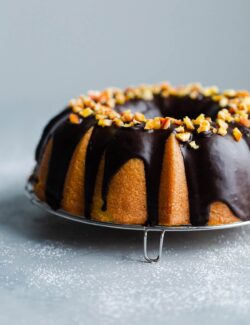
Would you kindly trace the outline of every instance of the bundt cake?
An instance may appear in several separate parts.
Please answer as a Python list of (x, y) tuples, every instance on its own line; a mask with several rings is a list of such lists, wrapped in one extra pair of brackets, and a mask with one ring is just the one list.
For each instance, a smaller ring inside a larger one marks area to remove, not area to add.
[(99, 221), (123, 224), (156, 225), (176, 226), (181, 225), (215, 225), (250, 220), (250, 94), (246, 91), (227, 90), (220, 93), (216, 87), (203, 88), (199, 83), (175, 88), (167, 83), (152, 86), (146, 85), (124, 89), (110, 88), (101, 92), (91, 91), (86, 95), (70, 101), (68, 107), (50, 121), (45, 128), (36, 151), (36, 166), (30, 180), (36, 195), (54, 209), (61, 209), (74, 215)]

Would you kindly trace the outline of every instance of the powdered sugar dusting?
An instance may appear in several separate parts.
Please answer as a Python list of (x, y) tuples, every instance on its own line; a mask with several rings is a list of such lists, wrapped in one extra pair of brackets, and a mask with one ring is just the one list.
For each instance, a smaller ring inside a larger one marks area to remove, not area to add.
[[(250, 262), (249, 228), (225, 232), (217, 232), (217, 235), (201, 234), (187, 236), (170, 234), (166, 236), (166, 242), (161, 263), (152, 265), (140, 262), (141, 254), (141, 241), (133, 238), (129, 253), (124, 246), (119, 250), (114, 251), (98, 245), (79, 249), (66, 244), (62, 241), (47, 240), (43, 242), (35, 243), (29, 240), (19, 245), (14, 245), (1, 240), (1, 247), (0, 256), (1, 260), (0, 275), (2, 282), (7, 290), (16, 287), (20, 287), (22, 299), (29, 299), (35, 296), (42, 300), (50, 300), (52, 304), (59, 301), (66, 309), (74, 300), (74, 305), (71, 309), (76, 320), (91, 314), (93, 318), (103, 319), (113, 324), (118, 320), (128, 320), (133, 318), (135, 323), (147, 315), (148, 321), (161, 320), (163, 316), (170, 320), (177, 319), (180, 314), (194, 315), (202, 310), (210, 310), (210, 317), (216, 316), (215, 310), (228, 311), (222, 313), (225, 319), (232, 317), (229, 310), (234, 310), (234, 314), (243, 317), (249, 314), (250, 302), (250, 287), (246, 286), (250, 272)], [(104, 240), (109, 247), (117, 237), (113, 238), (111, 231), (109, 236), (104, 235)], [(119, 239), (127, 243), (125, 232)], [(99, 233), (93, 230), (90, 235), (99, 237)], [(87, 309), (85, 316), (82, 315), (82, 308)]]

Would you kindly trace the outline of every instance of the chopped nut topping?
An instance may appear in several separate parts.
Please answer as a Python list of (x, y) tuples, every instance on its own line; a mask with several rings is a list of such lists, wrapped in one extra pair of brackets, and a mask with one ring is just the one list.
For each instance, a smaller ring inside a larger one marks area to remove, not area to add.
[[(146, 130), (168, 129), (172, 123), (176, 127), (177, 137), (180, 141), (189, 138), (183, 142), (190, 140), (191, 132), (205, 132), (210, 130), (214, 133), (223, 136), (227, 134), (228, 126), (232, 123), (238, 123), (246, 128), (250, 128), (250, 93), (244, 90), (236, 91), (230, 89), (220, 93), (216, 86), (204, 88), (199, 84), (190, 84), (185, 86), (175, 87), (166, 82), (156, 85), (141, 85), (137, 87), (130, 87), (124, 90), (116, 88), (108, 88), (102, 91), (90, 91), (87, 96), (82, 95), (75, 99), (70, 100), (69, 105), (72, 112), (69, 116), (70, 122), (76, 124), (81, 123), (81, 118), (86, 118), (92, 114), (100, 126), (110, 126), (113, 124), (119, 127), (131, 127), (137, 124), (143, 123)], [(115, 108), (116, 105), (124, 105), (128, 100), (135, 99), (152, 100), (155, 95), (163, 97), (174, 96), (188, 96), (194, 100), (200, 96), (204, 96), (209, 97), (221, 107), (217, 114), (216, 118), (212, 121), (211, 117), (200, 114), (197, 118), (192, 120), (187, 116), (182, 119), (176, 119), (172, 117), (157, 117), (149, 119), (140, 112), (132, 113), (129, 109), (122, 113), (118, 113)], [(240, 138), (239, 131), (236, 127), (233, 132), (234, 137)], [(195, 143), (191, 142), (190, 147), (195, 147)]]
[(178, 125), (182, 125), (184, 123), (182, 121), (177, 119), (173, 118), (170, 117), (171, 122), (174, 124)]
[(220, 107), (226, 107), (227, 106), (229, 102), (227, 98), (226, 97), (222, 97), (219, 102)]
[(143, 89), (141, 97), (143, 98), (141, 99), (148, 100), (152, 100), (153, 98), (153, 94), (151, 89), (150, 88), (146, 88), (144, 89)]
[(242, 137), (242, 134), (240, 130), (236, 127), (236, 128), (233, 129), (233, 135), (236, 141), (240, 141)]
[(123, 122), (130, 122), (132, 121), (134, 117), (130, 110), (127, 110), (122, 113), (122, 118)]
[(249, 128), (250, 126), (250, 120), (246, 118), (242, 117), (240, 117), (238, 122), (242, 125)]
[(113, 122), (116, 126), (120, 127), (124, 126), (124, 124), (122, 120), (118, 118), (115, 118), (113, 121)]
[(191, 141), (189, 144), (191, 148), (195, 149), (196, 151), (199, 147), (199, 145), (197, 145), (195, 141)]
[(128, 123), (124, 123), (123, 127), (128, 128), (134, 126), (134, 123), (132, 122)]
[(124, 94), (123, 93), (119, 93), (115, 96), (116, 104), (121, 105), (123, 105), (124, 104), (126, 99), (125, 98)]
[(126, 100), (134, 99), (135, 97), (135, 93), (133, 89), (131, 88), (127, 88), (124, 93), (125, 93), (125, 96)]
[(83, 107), (78, 106), (74, 106), (73, 105), (72, 110), (74, 113), (78, 113), (81, 112), (82, 108)]
[(185, 130), (183, 126), (180, 126), (175, 129), (177, 133), (183, 133)]
[(221, 94), (217, 94), (213, 96), (212, 95), (212, 100), (216, 102), (218, 102), (222, 99), (222, 95)]
[(78, 113), (85, 118), (89, 116), (94, 114), (93, 110), (89, 108), (86, 108), (82, 110)]
[(161, 128), (164, 129), (168, 129), (169, 128), (171, 124), (171, 120), (168, 118), (161, 118)]
[(239, 90), (241, 91), (237, 91), (236, 94), (237, 96), (242, 97), (249, 97), (249, 92), (245, 90)]
[(223, 94), (228, 97), (234, 97), (236, 94), (235, 90), (231, 89), (228, 89), (224, 91)]
[(193, 119), (193, 123), (196, 125), (200, 125), (203, 120), (205, 119), (205, 115), (204, 114), (200, 114), (194, 121)]
[(101, 119), (98, 121), (98, 125), (104, 127), (108, 127), (112, 125), (112, 120), (106, 119)]
[(95, 107), (95, 103), (90, 97), (82, 96), (81, 97), (82, 102), (85, 107), (93, 108)]
[(153, 129), (160, 129), (161, 127), (161, 118), (159, 117), (157, 117), (153, 119)]
[(144, 114), (137, 112), (136, 112), (134, 116), (134, 119), (140, 122), (146, 122), (146, 116), (145, 118)]
[(96, 114), (95, 116), (96, 120), (103, 120), (107, 118), (108, 116), (104, 114)]
[(117, 112), (113, 111), (112, 110), (109, 114), (108, 112), (108, 118), (114, 120), (112, 119), (119, 118), (119, 114)]
[(193, 123), (190, 118), (186, 116), (187, 117), (184, 117), (183, 121), (185, 125), (188, 130), (194, 130), (195, 128)]
[(189, 141), (190, 137), (191, 137), (191, 133), (187, 132), (183, 133), (178, 133), (176, 134), (176, 138), (182, 142), (186, 142)]
[(69, 119), (72, 124), (80, 124), (81, 120), (80, 117), (76, 114), (72, 113), (69, 115)]
[(218, 118), (222, 120), (224, 120), (228, 122), (230, 122), (234, 119), (233, 118), (231, 114), (228, 109), (223, 109), (219, 111), (217, 115)]
[(189, 98), (195, 99), (199, 96), (199, 92), (197, 91), (192, 91), (189, 96), (191, 97)]
[(100, 91), (90, 90), (89, 92), (88, 90), (88, 95), (92, 100), (97, 101), (99, 100), (100, 95)]
[(204, 119), (205, 120), (201, 121), (199, 128), (197, 130), (198, 133), (205, 132), (209, 131), (210, 129), (210, 125), (209, 121), (208, 121)]
[(154, 128), (154, 124), (152, 119), (151, 119), (147, 120), (147, 121), (145, 125), (145, 129), (148, 130), (149, 130)]
[(227, 129), (226, 129), (222, 127), (220, 127), (217, 131), (218, 134), (222, 136), (225, 136), (227, 133)]
[(228, 124), (221, 119), (217, 119), (217, 123), (219, 126), (219, 127), (227, 130), (228, 126)]
[(210, 87), (204, 88), (203, 93), (203, 95), (207, 97), (210, 96), (216, 95), (219, 91), (217, 87), (215, 86)]

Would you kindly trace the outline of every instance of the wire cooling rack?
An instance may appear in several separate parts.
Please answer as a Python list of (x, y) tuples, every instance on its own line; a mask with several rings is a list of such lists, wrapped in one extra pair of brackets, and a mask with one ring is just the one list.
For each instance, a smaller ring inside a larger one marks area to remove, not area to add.
[[(48, 205), (44, 202), (39, 199), (34, 192), (32, 184), (28, 182), (25, 187), (25, 191), (28, 197), (32, 203), (45, 211), (58, 216), (72, 221), (95, 226), (116, 229), (130, 230), (136, 231), (140, 231), (144, 232), (143, 243), (143, 247), (144, 257), (147, 262), (152, 263), (158, 262), (161, 259), (164, 240), (165, 232), (177, 232), (204, 231), (219, 230), (239, 227), (249, 225), (250, 221), (238, 222), (223, 225), (213, 226), (193, 226), (189, 225), (181, 226), (154, 226), (154, 227), (138, 225), (131, 225), (117, 224), (106, 222), (101, 222), (88, 219), (82, 216), (76, 216), (69, 213), (63, 210), (54, 210)], [(159, 240), (159, 245), (158, 254), (154, 257), (149, 257), (148, 250), (148, 236), (149, 232), (156, 232), (160, 233)]]

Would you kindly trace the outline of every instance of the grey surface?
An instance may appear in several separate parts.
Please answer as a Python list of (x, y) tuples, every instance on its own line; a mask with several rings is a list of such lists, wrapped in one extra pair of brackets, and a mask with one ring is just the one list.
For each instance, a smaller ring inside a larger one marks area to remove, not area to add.
[[(7, 324), (155, 324), (212, 324), (248, 324), (250, 313), (250, 228), (222, 231), (211, 233), (167, 234), (161, 264), (151, 265), (142, 262), (142, 235), (132, 232), (93, 228), (63, 220), (46, 214), (29, 204), (23, 193), (23, 186), (33, 164), (33, 150), (43, 127), (48, 118), (64, 106), (69, 98), (90, 89), (114, 85), (122, 86), (144, 82), (151, 82), (168, 79), (175, 83), (197, 80), (207, 84), (217, 84), (224, 88), (250, 88), (249, 59), (249, 1), (108, 1), (2, 1), (0, 11), (0, 87), (0, 258), (0, 324)], [(154, 236), (152, 246), (156, 247), (158, 241)]]

